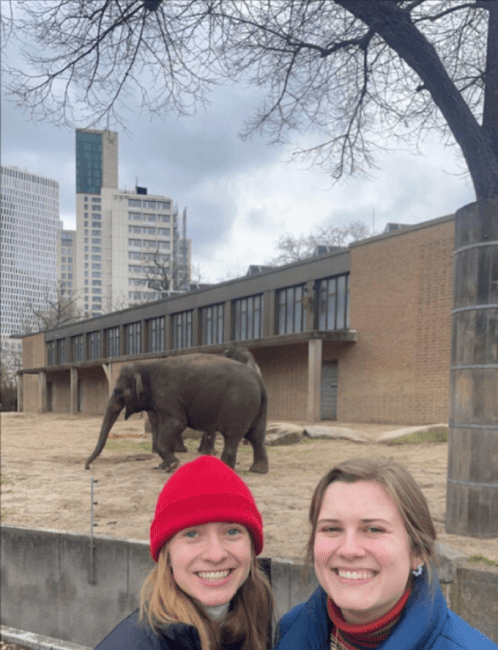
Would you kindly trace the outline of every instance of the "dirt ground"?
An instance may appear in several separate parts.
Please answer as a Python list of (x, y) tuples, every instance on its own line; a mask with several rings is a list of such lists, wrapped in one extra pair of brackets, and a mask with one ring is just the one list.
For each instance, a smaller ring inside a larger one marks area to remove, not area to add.
[[(144, 433), (144, 420), (139, 418), (116, 422), (103, 453), (94, 461), (90, 471), (84, 470), (84, 463), (96, 444), (101, 422), (101, 417), (68, 416), (46, 414), (2, 413), (1, 418), (1, 522), (10, 525), (69, 531), (86, 534), (90, 533), (90, 484), (92, 475), (98, 482), (95, 486), (95, 534), (146, 540), (157, 496), (168, 475), (156, 468), (159, 458), (150, 452), (150, 436)], [(400, 427), (392, 426), (339, 423), (370, 437), (371, 442), (361, 444), (344, 441), (305, 438), (300, 444), (268, 447), (270, 470), (267, 475), (256, 475), (247, 471), (251, 463), (252, 449), (240, 444), (236, 469), (248, 484), (256, 499), (264, 520), (265, 542), (263, 556), (274, 557), (301, 558), (308, 536), (307, 512), (312, 492), (320, 477), (337, 462), (351, 457), (362, 456), (371, 457), (390, 456), (405, 464), (419, 482), (428, 500), (437, 528), (439, 540), (467, 555), (481, 555), (498, 563), (498, 541), (448, 535), (444, 532), (447, 443), (427, 443), (387, 446), (374, 442), (380, 434)], [(187, 439), (188, 453), (179, 454), (182, 463), (195, 458), (198, 440)], [(218, 435), (217, 450), (221, 449), (222, 438)]]

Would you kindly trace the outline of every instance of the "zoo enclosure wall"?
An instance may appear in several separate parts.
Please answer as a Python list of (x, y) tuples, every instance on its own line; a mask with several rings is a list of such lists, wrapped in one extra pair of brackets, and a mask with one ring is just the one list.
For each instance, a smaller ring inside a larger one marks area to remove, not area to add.
[[(142, 582), (153, 566), (147, 542), (97, 536), (93, 536), (93, 552), (91, 553), (90, 536), (57, 531), (1, 526), (1, 624), (11, 627), (93, 648), (119, 621), (138, 606), (138, 596)], [(489, 568), (481, 569), (465, 562), (451, 549), (440, 545), (438, 575), (448, 603), (453, 610), (494, 641), (498, 643), (498, 569)], [(302, 563), (280, 558), (262, 560), (270, 574), (279, 617), (294, 605), (305, 600), (316, 587), (316, 580), (312, 571), (304, 575)]]

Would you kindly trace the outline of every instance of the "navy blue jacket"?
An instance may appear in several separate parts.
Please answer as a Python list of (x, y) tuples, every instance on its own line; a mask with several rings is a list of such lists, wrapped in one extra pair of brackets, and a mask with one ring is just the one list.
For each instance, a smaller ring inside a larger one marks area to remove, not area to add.
[[(199, 637), (196, 628), (190, 625), (182, 623), (172, 623), (158, 635), (146, 624), (138, 623), (138, 609), (121, 622), (96, 646), (95, 650), (201, 650)], [(233, 645), (233, 650), (237, 649), (239, 645)]]
[[(435, 588), (434, 598), (427, 584), (425, 574), (415, 581), (414, 586), (400, 620), (393, 629), (387, 639), (378, 646), (377, 650), (496, 650), (498, 646), (481, 633), (469, 625), (453, 612), (448, 609), (439, 586)], [(281, 619), (279, 626), (280, 630), (280, 638), (275, 650), (327, 650), (330, 646), (330, 632), (332, 627), (326, 610), (327, 594), (320, 586), (308, 601), (295, 607)]]

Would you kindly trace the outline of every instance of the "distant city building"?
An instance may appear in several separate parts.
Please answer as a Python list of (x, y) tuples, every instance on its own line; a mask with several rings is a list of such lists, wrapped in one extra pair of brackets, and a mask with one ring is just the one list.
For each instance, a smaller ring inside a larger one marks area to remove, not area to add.
[[(76, 134), (76, 232), (76, 265), (78, 269), (75, 288), (84, 316), (92, 317), (145, 302), (161, 299), (163, 292), (184, 290), (190, 279), (190, 243), (185, 237), (186, 212), (180, 217), (170, 197), (148, 194), (146, 187), (137, 187), (132, 191), (118, 190), (118, 134), (114, 132), (77, 129)], [(160, 290), (150, 287), (153, 282)]]
[(1, 173), (0, 311), (1, 315), (0, 328), (3, 343), (11, 334), (21, 334), (36, 330), (39, 326), (34, 311), (45, 308), (48, 300), (55, 299), (57, 279), (57, 242), (62, 225), (60, 215), (59, 182), (12, 166), (1, 166)]
[(76, 230), (61, 230), (58, 242), (57, 258), (58, 278), (58, 286), (62, 296), (71, 298), (75, 295), (76, 281)]

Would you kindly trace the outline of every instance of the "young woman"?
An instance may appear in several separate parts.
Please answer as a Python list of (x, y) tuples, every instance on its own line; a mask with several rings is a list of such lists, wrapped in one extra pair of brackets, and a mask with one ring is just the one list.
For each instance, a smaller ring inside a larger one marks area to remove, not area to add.
[(256, 557), (263, 548), (263, 527), (261, 515), (246, 484), (235, 472), (215, 457), (203, 456), (178, 468), (167, 482), (159, 496), (150, 531), (151, 556), (157, 564), (142, 587), (140, 608), (125, 619), (98, 645), (96, 650), (157, 650), (161, 649), (214, 650), (224, 648), (232, 650), (267, 650), (271, 644), (272, 597), (269, 582), (260, 569)]
[(401, 466), (394, 462), (357, 459), (343, 462), (327, 473), (319, 483), (312, 498), (309, 516), (312, 529), (308, 547), (308, 559), (313, 563), (320, 586), (307, 602), (294, 608), (280, 621), (280, 638), (276, 650), (348, 650), (372, 648), (383, 650), (496, 650), (496, 645), (448, 609), (431, 565), (435, 558), (435, 530), (424, 495), (412, 476)]

